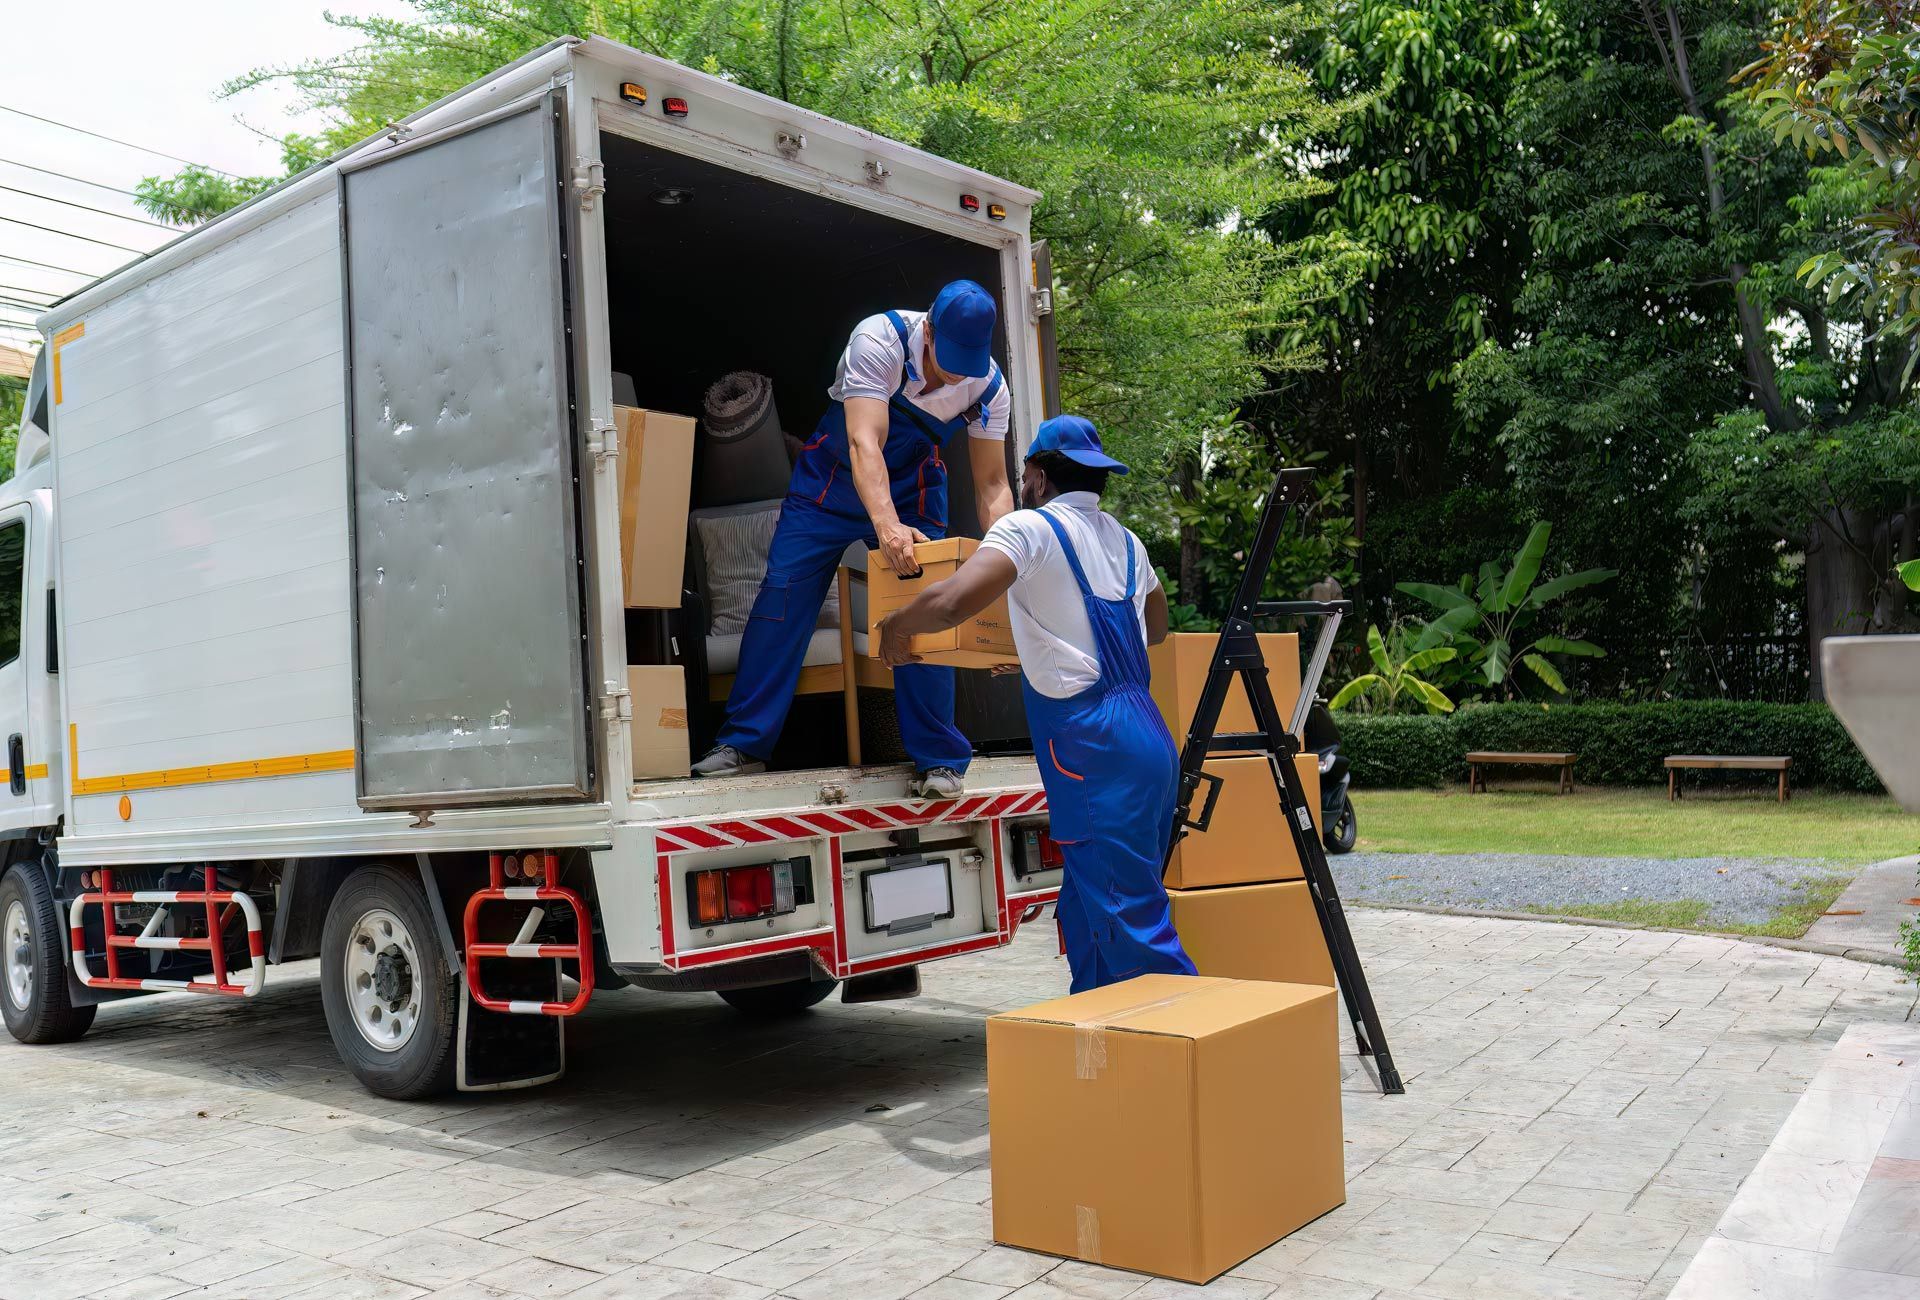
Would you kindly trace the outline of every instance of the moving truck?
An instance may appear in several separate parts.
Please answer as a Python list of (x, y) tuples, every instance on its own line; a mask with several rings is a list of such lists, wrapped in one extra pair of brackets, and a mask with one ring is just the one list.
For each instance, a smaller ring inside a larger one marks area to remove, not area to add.
[(692, 413), (706, 384), (741, 364), (768, 373), (810, 429), (849, 329), (871, 311), (928, 303), (944, 281), (967, 275), (1000, 295), (998, 358), (1013, 391), (1012, 457), (1044, 414), (1049, 277), (1028, 233), (1034, 192), (602, 39), (555, 41), (78, 292), (46, 312), (15, 475), (0, 494), (0, 731), (9, 737), (9, 792), (0, 804), (6, 1024), (30, 1043), (78, 1037), (102, 1000), (162, 991), (253, 997), (275, 964), (318, 957), (327, 1024), (342, 1057), (369, 1089), (394, 1098), (544, 1082), (564, 1069), (563, 1022), (608, 986), (714, 992), (755, 1014), (914, 992), (920, 963), (1001, 946), (1056, 897), (1060, 876), (1036, 768), (1019, 755), (980, 759), (955, 802), (909, 801), (905, 767), (818, 766), (715, 781), (634, 779), (632, 666), (678, 664), (688, 632), (675, 611), (627, 609), (620, 551), (623, 405)]

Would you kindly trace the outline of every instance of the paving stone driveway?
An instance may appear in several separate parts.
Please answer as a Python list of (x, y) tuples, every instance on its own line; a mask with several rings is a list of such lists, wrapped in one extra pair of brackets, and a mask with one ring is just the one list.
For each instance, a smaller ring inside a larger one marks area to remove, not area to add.
[[(1159, 1300), (1194, 1288), (991, 1246), (982, 1016), (1062, 993), (1067, 973), (1038, 926), (1007, 952), (929, 967), (923, 998), (755, 1025), (709, 997), (611, 993), (570, 1029), (571, 1076), (535, 1093), (467, 1096), (432, 1105), (388, 1103), (363, 1093), (333, 1058), (310, 967), (278, 972), (254, 1005), (175, 997), (109, 1006), (81, 1044), (31, 1050), (0, 1038), (0, 1298), (310, 1297), (519, 1296), (835, 1300), (1066, 1300)], [(1663, 1297), (1847, 1024), (1911, 1018), (1916, 991), (1892, 969), (1713, 938), (1367, 910), (1353, 920), (1410, 1091), (1383, 1099), (1347, 1057), (1348, 1204), (1217, 1281), (1210, 1290), (1232, 1300), (1402, 1300)]]

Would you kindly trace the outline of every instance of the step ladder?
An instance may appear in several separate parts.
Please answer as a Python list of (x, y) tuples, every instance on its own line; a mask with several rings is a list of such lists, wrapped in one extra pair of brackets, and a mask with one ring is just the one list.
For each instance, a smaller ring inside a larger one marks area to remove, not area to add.
[[(1294, 760), (1342, 615), (1352, 607), (1349, 601), (1270, 601), (1261, 599), (1277, 542), (1295, 507), (1311, 487), (1315, 471), (1308, 467), (1282, 468), (1266, 500), (1244, 572), (1220, 635), (1181, 755), (1179, 792), (1167, 856), (1190, 831), (1205, 832), (1224, 782), (1202, 766), (1211, 752), (1257, 753), (1267, 757), (1284, 817), (1294, 842), (1355, 1034), (1358, 1054), (1373, 1058), (1383, 1094), (1401, 1094), (1405, 1087), (1393, 1062)], [(1288, 723), (1279, 717), (1253, 621), (1256, 616), (1321, 618), (1322, 622), (1303, 678), (1294, 718)], [(1242, 681), (1256, 721), (1254, 732), (1217, 734), (1219, 717), (1235, 675)], [(1198, 816), (1191, 815), (1193, 801), (1204, 783), (1208, 788)]]
[[(476, 1004), (485, 1010), (507, 1014), (571, 1017), (584, 1010), (593, 993), (595, 963), (589, 914), (583, 901), (574, 890), (553, 884), (558, 867), (558, 854), (527, 852), (522, 859), (527, 873), (538, 877), (542, 883), (535, 885), (509, 885), (506, 869), (507, 855), (496, 852), (489, 855), (489, 886), (472, 894), (464, 911), (463, 932), (468, 990)], [(498, 999), (486, 994), (480, 975), (480, 960), (501, 958), (520, 959), (575, 959), (578, 966), (578, 989), (573, 999), (563, 1002)], [(513, 941), (505, 943), (480, 941), (478, 923), (484, 905), (505, 901), (533, 902)], [(573, 910), (577, 940), (569, 944), (534, 943), (532, 937), (544, 919), (547, 908), (536, 905), (543, 902), (564, 902)]]
[[(248, 997), (257, 996), (265, 986), (266, 948), (259, 909), (247, 893), (218, 888), (216, 866), (203, 865), (201, 890), (115, 890), (112, 869), (101, 869), (98, 892), (85, 892), (75, 898), (69, 912), (71, 960), (76, 977), (85, 987), (156, 992), (177, 991)], [(207, 952), (212, 972), (188, 980), (141, 977), (121, 973), (120, 953), (125, 950)], [(237, 916), (243, 921), (247, 935), (250, 966), (244, 984), (230, 979), (225, 948), (227, 925)], [(89, 966), (84, 926), (85, 908), (98, 905), (102, 911), (107, 975), (95, 976)], [(199, 937), (159, 935), (175, 907), (203, 907), (209, 934)], [(139, 934), (121, 934), (114, 909), (121, 904), (156, 904)]]

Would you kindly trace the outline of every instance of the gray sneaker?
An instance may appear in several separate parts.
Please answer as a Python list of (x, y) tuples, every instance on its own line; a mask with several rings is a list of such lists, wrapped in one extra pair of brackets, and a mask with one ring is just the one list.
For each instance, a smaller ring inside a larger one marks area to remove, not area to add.
[(937, 767), (916, 774), (909, 784), (909, 797), (931, 800), (951, 800), (960, 797), (964, 792), (963, 776), (948, 767)]
[(766, 764), (729, 745), (722, 744), (716, 746), (703, 758), (691, 768), (692, 775), (699, 777), (733, 776), (760, 773), (766, 771)]

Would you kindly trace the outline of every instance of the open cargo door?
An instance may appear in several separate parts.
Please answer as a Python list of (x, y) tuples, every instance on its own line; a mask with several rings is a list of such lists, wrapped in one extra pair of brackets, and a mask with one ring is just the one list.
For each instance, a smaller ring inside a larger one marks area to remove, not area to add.
[(363, 808), (426, 810), (479, 804), (586, 797), (593, 791), (569, 307), (570, 282), (561, 144), (565, 125), (560, 97), (550, 96), (402, 146), (342, 172), (340, 194), (345, 261), (359, 801)]

